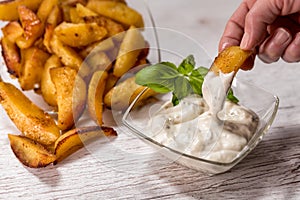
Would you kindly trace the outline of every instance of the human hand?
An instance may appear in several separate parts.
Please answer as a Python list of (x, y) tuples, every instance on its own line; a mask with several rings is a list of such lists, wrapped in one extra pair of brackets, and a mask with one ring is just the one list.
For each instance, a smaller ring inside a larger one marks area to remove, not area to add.
[(287, 62), (300, 62), (300, 0), (244, 0), (228, 21), (219, 44), (219, 51), (229, 46), (238, 45), (245, 50), (252, 50), (256, 49), (258, 55), (261, 60), (267, 63), (275, 62), (281, 58)]

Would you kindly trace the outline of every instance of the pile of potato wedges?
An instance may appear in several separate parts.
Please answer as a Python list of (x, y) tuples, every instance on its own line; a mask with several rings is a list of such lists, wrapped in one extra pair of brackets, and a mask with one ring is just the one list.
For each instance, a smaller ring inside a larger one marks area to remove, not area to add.
[[(21, 89), (12, 84), (0, 79), (0, 102), (7, 114), (19, 130), (21, 134), (8, 134), (12, 150), (18, 159), (25, 165), (33, 168), (44, 167), (50, 164), (59, 162), (78, 149), (82, 147), (85, 141), (94, 140), (99, 136), (117, 136), (116, 131), (111, 127), (105, 126), (102, 113), (106, 109), (124, 110), (145, 87), (136, 84), (133, 77), (128, 78), (119, 83), (122, 76), (134, 67), (147, 64), (148, 45), (140, 30), (144, 25), (143, 18), (139, 12), (129, 7), (124, 0), (15, 0), (0, 2), (0, 20), (7, 21), (6, 25), (2, 28), (1, 48), (7, 71), (12, 79), (17, 79)], [(28, 90), (32, 90), (41, 95), (46, 103), (50, 105), (58, 116), (54, 117), (36, 105), (23, 93)], [(76, 127), (75, 125), (86, 109), (91, 119), (95, 122), (95, 126), (85, 127)], [(148, 89), (144, 98), (155, 95), (154, 91)]]

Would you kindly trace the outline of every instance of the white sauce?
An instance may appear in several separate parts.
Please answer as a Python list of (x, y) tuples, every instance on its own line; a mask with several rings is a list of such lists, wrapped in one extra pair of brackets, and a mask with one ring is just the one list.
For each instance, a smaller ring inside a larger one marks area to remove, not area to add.
[(209, 72), (205, 78), (202, 89), (204, 98), (195, 95), (187, 97), (181, 101), (178, 105), (174, 107), (171, 102), (165, 104), (152, 116), (148, 125), (150, 130), (148, 136), (160, 143), (181, 152), (198, 157), (214, 161), (225, 163), (231, 162), (245, 146), (256, 130), (258, 123), (258, 118), (255, 113), (229, 101), (225, 101), (227, 91), (231, 84), (234, 74), (221, 74), (217, 77), (213, 72)]

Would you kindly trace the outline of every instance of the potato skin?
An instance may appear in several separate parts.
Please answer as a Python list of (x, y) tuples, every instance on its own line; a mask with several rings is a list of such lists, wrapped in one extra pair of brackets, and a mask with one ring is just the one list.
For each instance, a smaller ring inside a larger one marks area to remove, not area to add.
[(56, 160), (56, 156), (50, 152), (42, 145), (33, 140), (30, 139), (24, 136), (8, 134), (8, 136), (12, 150), (21, 163), (28, 167), (33, 168), (38, 168), (45, 167), (50, 164), (54, 162)]
[(111, 127), (99, 126), (92, 126), (90, 127), (76, 128), (69, 131), (59, 137), (54, 146), (55, 150), (55, 154), (57, 158), (55, 162), (56, 165), (56, 163), (61, 161), (76, 151), (84, 146), (84, 143), (97, 138), (97, 137), (101, 137), (105, 136), (110, 137), (117, 136), (117, 132), (112, 128)]
[(237, 72), (240, 68), (244, 67), (245, 68), (251, 68), (253, 67), (254, 57), (254, 52), (252, 51), (246, 51), (242, 50), (239, 46), (232, 46), (225, 49), (221, 52), (219, 54), (215, 59), (210, 69), (212, 71), (218, 74), (220, 70), (221, 72), (227, 74), (225, 73)]
[(78, 23), (78, 24), (63, 22), (55, 28), (55, 33), (59, 40), (63, 42), (65, 44), (69, 46), (74, 47), (86, 46), (102, 39), (107, 35), (107, 30), (96, 23)]
[(111, 89), (104, 97), (104, 102), (105, 106), (112, 109), (113, 110), (123, 110), (127, 108), (134, 100), (143, 90), (147, 89), (139, 99), (139, 100), (136, 105), (142, 105), (143, 101), (148, 98), (157, 94), (156, 92), (151, 89), (144, 86), (139, 85), (135, 83), (135, 76), (134, 76), (125, 80)]
[(86, 7), (103, 16), (105, 16), (110, 18), (116, 21), (126, 25), (128, 26), (133, 25), (139, 28), (143, 27), (144, 26), (144, 22), (142, 17), (141, 14), (131, 8), (130, 8), (125, 4), (121, 2), (111, 1), (89, 1)]
[(10, 118), (14, 123), (19, 130), (27, 137), (40, 143), (45, 145), (49, 145), (53, 144), (60, 135), (60, 131), (53, 120), (50, 115), (46, 113), (41, 109), (34, 104), (18, 89), (14, 85), (0, 81), (0, 102)]
[(43, 68), (44, 70), (44, 65), (49, 57), (49, 54), (42, 50), (36, 47), (29, 47), (31, 48), (23, 49), (21, 51), (21, 72), (19, 77), (19, 81), (20, 85), (23, 90), (30, 90), (35, 89), (35, 84), (39, 85), (41, 80), (42, 74)]
[(146, 48), (146, 44), (144, 39), (140, 31), (133, 26), (131, 26), (126, 32), (123, 40), (121, 44), (113, 71), (113, 74), (118, 77), (122, 76), (132, 68), (138, 60), (138, 57), (142, 49)]
[(41, 3), (44, 0), (6, 0), (0, 2), (0, 20), (7, 21), (11, 21), (20, 19), (19, 18), (18, 12), (17, 10), (18, 6), (23, 5), (34, 11), (36, 11), (39, 7)]
[(52, 55), (46, 62), (43, 70), (41, 76), (41, 90), (43, 98), (49, 105), (56, 107), (57, 105), (56, 90), (55, 86), (52, 81), (50, 73), (50, 70), (51, 68), (62, 67), (62, 65), (58, 56), (54, 55)]
[(102, 125), (103, 121), (102, 122), (103, 104), (103, 96), (105, 88), (107, 77), (108, 79), (108, 73), (105, 71), (98, 71), (93, 74), (93, 75), (89, 84), (88, 89), (88, 96), (87, 100), (88, 104), (88, 108), (89, 114), (94, 121), (99, 125)]
[(74, 123), (78, 120), (82, 113), (85, 107), (87, 92), (86, 85), (83, 79), (79, 76), (77, 74), (76, 70), (70, 67), (65, 66), (65, 67), (50, 68), (50, 73), (51, 79), (56, 89), (56, 94), (58, 110), (58, 119), (57, 126), (62, 130), (68, 130), (73, 127)]
[(12, 76), (17, 78), (20, 76), (21, 70), (21, 58), (19, 50), (16, 44), (10, 41), (8, 38), (4, 37), (1, 39), (2, 55), (3, 57), (8, 71)]

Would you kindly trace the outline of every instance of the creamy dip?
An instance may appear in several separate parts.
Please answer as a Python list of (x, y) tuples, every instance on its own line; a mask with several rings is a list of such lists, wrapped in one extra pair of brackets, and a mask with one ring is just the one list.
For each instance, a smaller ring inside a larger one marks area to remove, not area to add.
[(196, 95), (192, 95), (185, 98), (176, 106), (173, 106), (171, 102), (164, 104), (157, 112), (152, 115), (148, 125), (149, 130), (148, 136), (160, 143), (183, 153), (210, 160), (225, 163), (231, 162), (245, 146), (256, 130), (258, 125), (258, 118), (255, 113), (239, 105), (226, 100), (226, 93), (231, 84), (233, 74), (226, 74), (214, 75), (213, 72), (209, 72), (203, 85), (203, 93), (204, 99)]

